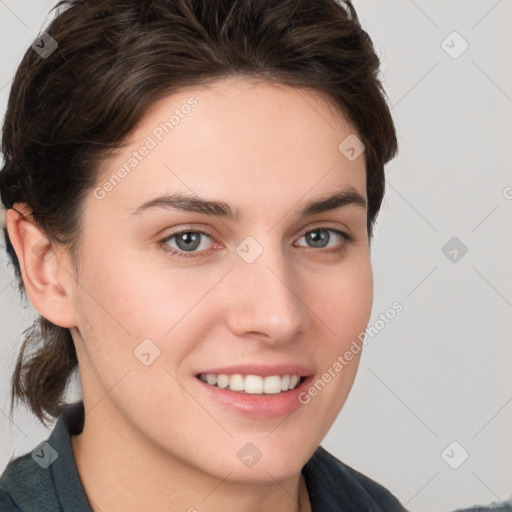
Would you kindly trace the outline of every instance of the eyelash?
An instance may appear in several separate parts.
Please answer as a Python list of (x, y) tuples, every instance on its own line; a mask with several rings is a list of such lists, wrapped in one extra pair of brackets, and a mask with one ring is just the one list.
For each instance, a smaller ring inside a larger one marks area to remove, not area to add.
[[(182, 258), (192, 258), (201, 256), (203, 252), (209, 252), (207, 251), (191, 252), (187, 253), (186, 251), (177, 250), (169, 247), (166, 243), (181, 234), (186, 233), (194, 233), (204, 235), (214, 240), (213, 236), (206, 232), (199, 230), (185, 229), (174, 233), (157, 242), (165, 253), (170, 253), (171, 256), (176, 256)], [(300, 234), (299, 239), (311, 232), (325, 230), (341, 236), (345, 240), (339, 247), (328, 249), (317, 249), (317, 251), (326, 255), (330, 254), (341, 253), (347, 250), (347, 245), (353, 241), (353, 237), (344, 232), (333, 228), (323, 227), (305, 230)], [(316, 250), (313, 247), (309, 247), (309, 249)]]

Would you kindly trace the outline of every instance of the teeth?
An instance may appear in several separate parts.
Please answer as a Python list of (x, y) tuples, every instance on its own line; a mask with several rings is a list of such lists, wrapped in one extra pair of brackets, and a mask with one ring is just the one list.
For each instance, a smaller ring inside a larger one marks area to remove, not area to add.
[(230, 377), (226, 376), (229, 380), (229, 387), (231, 390), (240, 391), (244, 391), (244, 378), (240, 375), (233, 375)]
[(258, 376), (252, 375), (247, 375), (245, 379), (245, 392), (251, 394), (263, 394), (264, 382), (263, 378)]
[(224, 374), (221, 374), (217, 376), (216, 382), (217, 386), (221, 388), (225, 388), (229, 386), (229, 384), (230, 380), (228, 376)]
[(289, 388), (292, 389), (296, 387), (299, 381), (300, 377), (298, 375), (294, 375), (290, 377), (290, 379)]
[(240, 374), (229, 375), (223, 374), (205, 374), (203, 373), (199, 376), (202, 381), (214, 386), (222, 388), (228, 388), (234, 391), (242, 391), (248, 394), (275, 394), (293, 389), (297, 386), (300, 380), (300, 376), (296, 375), (289, 375), (279, 376), (277, 375), (264, 377), (255, 375), (248, 375), (244, 377)]
[(274, 394), (278, 393), (282, 391), (282, 384), (281, 377), (277, 376), (270, 376), (263, 379), (259, 377), (255, 377), (262, 382), (263, 387), (262, 391), (266, 394)]

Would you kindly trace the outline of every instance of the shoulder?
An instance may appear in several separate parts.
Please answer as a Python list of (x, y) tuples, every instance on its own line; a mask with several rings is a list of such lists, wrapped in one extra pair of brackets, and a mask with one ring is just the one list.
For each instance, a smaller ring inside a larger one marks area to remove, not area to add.
[(507, 502), (494, 502), (487, 506), (475, 506), (470, 508), (458, 509), (454, 512), (512, 512), (512, 495)]
[(27, 454), (11, 460), (0, 477), (0, 511), (4, 512), (18, 511), (22, 510), (17, 504), (13, 495), (19, 491), (24, 492), (28, 491), (27, 486), (27, 482), (31, 480), (32, 476), (32, 469), (27, 459), (30, 456)]
[(303, 473), (307, 478), (307, 483), (311, 483), (311, 492), (308, 485), (308, 490), (313, 494), (312, 499), (317, 501), (318, 505), (329, 506), (334, 510), (334, 506), (343, 507), (347, 510), (367, 510), (387, 512), (407, 512), (396, 497), (388, 490), (380, 484), (339, 460), (323, 448), (319, 446), (303, 469)]
[(15, 503), (10, 495), (7, 491), (0, 488), (0, 512), (20, 512), (21, 510)]
[(80, 432), (83, 427), (84, 416), (83, 401), (70, 404), (66, 404), (58, 418), (48, 439), (40, 443), (29, 452), (10, 460), (4, 471), (0, 476), (0, 512), (20, 511), (25, 512), (54, 512), (64, 510), (72, 510), (76, 512), (92, 512), (75, 464), (71, 441), (71, 435)]
[(392, 495), (392, 493), (383, 486), (372, 479), (334, 457), (330, 453), (326, 452), (327, 456), (331, 458), (332, 463), (341, 471), (354, 486), (359, 488), (374, 499), (379, 505), (386, 505), (385, 510), (388, 511), (394, 510), (401, 511), (405, 510), (400, 504), (398, 500)]
[(44, 469), (35, 462), (31, 453), (27, 453), (11, 460), (0, 477), (0, 512), (22, 511), (39, 511), (50, 510), (45, 507), (53, 502), (53, 493), (52, 495), (53, 484), (50, 471)]

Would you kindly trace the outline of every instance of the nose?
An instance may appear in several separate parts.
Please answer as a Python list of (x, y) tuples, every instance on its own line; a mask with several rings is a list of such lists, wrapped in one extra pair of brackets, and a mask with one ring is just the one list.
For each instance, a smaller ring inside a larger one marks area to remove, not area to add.
[(227, 312), (227, 318), (228, 326), (233, 333), (241, 337), (258, 337), (268, 342), (279, 343), (293, 342), (301, 332), (307, 330), (311, 321), (311, 312), (308, 307), (308, 298), (304, 289), (301, 289), (301, 280), (287, 256), (280, 249), (272, 250), (267, 248), (254, 262), (248, 263), (241, 258), (236, 260), (235, 267), (229, 274), (229, 279), (226, 284), (230, 290), (229, 308)]

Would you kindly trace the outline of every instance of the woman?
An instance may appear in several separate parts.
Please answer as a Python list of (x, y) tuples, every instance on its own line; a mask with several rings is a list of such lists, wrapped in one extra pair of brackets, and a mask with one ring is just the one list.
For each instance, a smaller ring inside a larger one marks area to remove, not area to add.
[[(384, 194), (384, 166), (398, 152), (395, 129), (378, 76), (379, 60), (351, 5), (328, 0), (214, 0), (69, 0), (59, 3), (59, 15), (25, 55), (13, 83), (4, 128), (1, 198), (7, 211), (5, 238), (19, 284), (41, 316), (25, 339), (13, 376), (12, 399), (26, 402), (41, 421), (59, 418), (48, 441), (10, 463), (0, 479), (1, 510), (147, 511), (405, 511), (390, 491), (331, 456), (320, 444), (345, 403), (355, 377), (374, 295), (370, 254), (371, 231)], [(78, 370), (84, 401), (66, 405), (63, 398), (70, 377)], [(40, 344), (33, 358), (25, 352), (34, 343)]]

